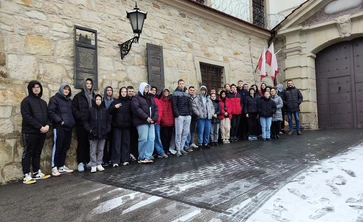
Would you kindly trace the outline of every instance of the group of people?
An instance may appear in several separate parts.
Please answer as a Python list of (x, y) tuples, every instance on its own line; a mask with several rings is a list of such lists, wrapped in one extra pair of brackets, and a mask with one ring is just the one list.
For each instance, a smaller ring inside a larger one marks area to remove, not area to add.
[[(250, 87), (241, 80), (236, 84), (226, 84), (224, 88), (208, 90), (203, 84), (196, 95), (194, 86), (185, 87), (185, 80), (179, 79), (177, 88), (172, 91), (166, 88), (162, 89), (159, 94), (157, 87), (142, 82), (139, 87), (139, 91), (135, 95), (133, 86), (119, 88), (118, 98), (114, 98), (114, 89), (108, 85), (104, 89), (104, 96), (94, 93), (93, 80), (89, 78), (84, 81), (83, 89), (71, 99), (72, 94), (70, 85), (65, 83), (61, 84), (58, 92), (50, 98), (48, 106), (45, 101), (41, 99), (43, 91), (41, 83), (37, 81), (31, 81), (28, 86), (29, 95), (21, 102), (22, 126), (22, 133), (24, 148), (22, 163), (25, 184), (35, 183), (37, 179), (45, 179), (51, 177), (40, 170), (40, 156), (46, 138), (46, 134), (52, 125), (54, 136), (54, 144), (52, 152), (52, 170), (51, 175), (55, 177), (74, 172), (65, 165), (66, 156), (71, 143), (72, 133), (72, 128), (76, 127), (77, 141), (77, 155), (78, 171), (83, 172), (87, 166), (92, 172), (103, 171), (105, 166), (117, 167), (121, 165), (127, 166), (132, 160), (145, 164), (152, 163), (155, 156), (159, 158), (167, 158), (171, 155), (179, 156), (186, 155), (194, 150), (212, 149), (220, 142), (226, 144), (243, 139), (256, 140), (260, 134), (263, 141), (279, 138), (283, 124), (283, 109), (287, 114), (289, 125), (289, 135), (293, 133), (292, 116), (295, 118), (297, 134), (301, 136), (299, 116), (299, 106), (303, 99), (299, 90), (295, 88), (292, 81), (288, 79), (286, 91), (280, 83), (277, 87), (270, 87), (262, 83), (259, 90), (255, 83)], [(195, 145), (195, 132), (198, 136)]]

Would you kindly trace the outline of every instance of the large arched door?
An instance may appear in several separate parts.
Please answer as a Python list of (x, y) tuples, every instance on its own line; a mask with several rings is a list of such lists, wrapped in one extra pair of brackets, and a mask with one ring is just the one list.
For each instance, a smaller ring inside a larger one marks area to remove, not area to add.
[(359, 38), (351, 41), (338, 43), (323, 50), (317, 54), (316, 63), (317, 98), (318, 108), (318, 112), (319, 128), (363, 128), (363, 38)]

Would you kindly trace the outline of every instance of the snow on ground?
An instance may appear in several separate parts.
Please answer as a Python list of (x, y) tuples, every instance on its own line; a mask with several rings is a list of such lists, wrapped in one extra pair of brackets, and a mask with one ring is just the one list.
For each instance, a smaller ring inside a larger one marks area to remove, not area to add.
[(271, 222), (275, 221), (286, 222), (307, 222), (311, 221), (320, 222), (324, 221), (335, 222), (363, 222), (363, 143), (338, 156), (320, 162), (295, 177), (291, 182), (286, 185), (273, 196), (255, 213), (246, 221), (251, 222)]

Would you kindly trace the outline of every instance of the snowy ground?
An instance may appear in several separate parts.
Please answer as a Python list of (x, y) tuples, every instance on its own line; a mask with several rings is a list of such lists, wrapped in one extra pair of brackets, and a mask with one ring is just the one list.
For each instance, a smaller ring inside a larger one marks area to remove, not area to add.
[(286, 222), (307, 222), (311, 221), (320, 222), (324, 221), (335, 222), (363, 222), (363, 143), (338, 156), (320, 162), (300, 174), (291, 182), (286, 185), (281, 189), (271, 198), (255, 213), (246, 221), (250, 222), (271, 222), (275, 221)]

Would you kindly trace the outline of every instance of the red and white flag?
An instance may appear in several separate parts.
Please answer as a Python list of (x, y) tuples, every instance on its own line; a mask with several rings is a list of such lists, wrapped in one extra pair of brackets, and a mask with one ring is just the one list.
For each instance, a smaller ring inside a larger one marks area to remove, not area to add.
[(262, 55), (260, 57), (258, 64), (258, 68), (260, 71), (260, 77), (261, 81), (265, 76), (266, 78), (266, 49), (264, 48)]
[(277, 60), (274, 50), (274, 45), (272, 42), (269, 48), (266, 52), (266, 60), (267, 64), (269, 64), (271, 68), (270, 75), (272, 80), (274, 80), (276, 76), (276, 75), (279, 71), (278, 67)]

